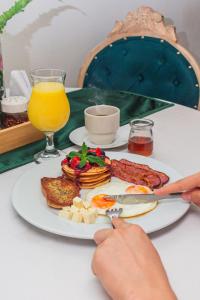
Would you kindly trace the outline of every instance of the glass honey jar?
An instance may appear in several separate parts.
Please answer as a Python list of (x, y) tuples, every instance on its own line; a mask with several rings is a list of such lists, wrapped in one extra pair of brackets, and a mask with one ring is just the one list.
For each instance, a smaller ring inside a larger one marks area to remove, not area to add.
[(153, 150), (153, 131), (152, 129), (154, 125), (153, 121), (149, 119), (135, 119), (130, 122), (130, 126), (131, 126), (128, 143), (128, 148), (129, 152), (145, 156), (149, 156), (152, 154)]

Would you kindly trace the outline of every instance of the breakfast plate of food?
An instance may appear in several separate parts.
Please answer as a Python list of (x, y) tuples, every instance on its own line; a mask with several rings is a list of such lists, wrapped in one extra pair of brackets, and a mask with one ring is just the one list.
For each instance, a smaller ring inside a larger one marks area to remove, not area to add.
[(79, 151), (71, 151), (66, 156), (50, 160), (34, 167), (22, 175), (15, 184), (12, 194), (12, 203), (14, 208), (21, 217), (31, 224), (46, 231), (56, 234), (75, 238), (88, 239), (92, 239), (94, 234), (99, 229), (108, 228), (112, 225), (107, 215), (107, 210), (120, 208), (121, 213), (120, 217), (125, 219), (128, 222), (140, 225), (148, 233), (159, 230), (179, 220), (187, 211), (190, 205), (179, 198), (177, 199), (165, 199), (161, 201), (138, 201), (134, 204), (116, 201), (118, 196), (124, 195), (130, 198), (134, 196), (139, 199), (138, 194), (152, 195), (154, 189), (158, 188), (164, 185), (168, 182), (172, 182), (181, 178), (180, 174), (172, 168), (154, 159), (123, 152), (105, 152), (99, 148), (90, 148), (84, 143)]

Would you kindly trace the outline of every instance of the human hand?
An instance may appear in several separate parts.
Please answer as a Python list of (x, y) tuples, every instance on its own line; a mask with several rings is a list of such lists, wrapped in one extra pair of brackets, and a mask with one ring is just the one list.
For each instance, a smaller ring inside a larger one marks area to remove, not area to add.
[(193, 175), (187, 177), (183, 179), (177, 181), (173, 183), (167, 185), (159, 189), (155, 190), (154, 191), (156, 195), (159, 195), (164, 196), (170, 193), (183, 192), (182, 195), (183, 199), (187, 201), (190, 201), (199, 206), (200, 206), (200, 172)]
[(156, 250), (150, 240), (141, 227), (126, 223), (120, 219), (113, 219), (113, 224), (116, 229), (106, 229), (96, 232), (94, 239), (97, 245), (97, 248), (94, 254), (92, 265), (93, 272), (97, 276), (111, 298), (115, 300), (161, 300), (174, 300), (176, 297), (170, 287), (166, 274), (159, 256)]

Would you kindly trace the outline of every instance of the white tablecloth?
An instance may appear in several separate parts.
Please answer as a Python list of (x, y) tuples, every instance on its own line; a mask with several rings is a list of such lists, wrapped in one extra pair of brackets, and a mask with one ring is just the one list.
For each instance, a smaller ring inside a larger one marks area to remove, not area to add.
[[(20, 175), (34, 165), (32, 163), (0, 175), (0, 280), (1, 284), (0, 291), (0, 299), (5, 300), (57, 300), (102, 300), (108, 298), (91, 271), (90, 265), (95, 246), (92, 241), (83, 241), (57, 236), (38, 229), (28, 224), (17, 215), (11, 205), (10, 198), (13, 186)], [(150, 235), (152, 240), (160, 254), (170, 279), (172, 285), (180, 300), (200, 300), (200, 210), (193, 207), (181, 220), (165, 229)], [(200, 112), (179, 105), (175, 106), (149, 116), (155, 121), (154, 136), (154, 157), (175, 168), (184, 176), (200, 170), (199, 158), (200, 154)], [(119, 151), (126, 151), (126, 148), (120, 148)]]

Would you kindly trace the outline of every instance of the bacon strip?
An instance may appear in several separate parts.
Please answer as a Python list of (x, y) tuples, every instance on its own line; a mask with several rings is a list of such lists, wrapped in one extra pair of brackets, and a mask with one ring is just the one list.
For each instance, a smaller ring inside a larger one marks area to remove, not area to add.
[(161, 182), (161, 186), (162, 186), (168, 182), (169, 181), (169, 177), (164, 173), (159, 171), (157, 171), (149, 167), (148, 165), (142, 164), (131, 162), (125, 159), (122, 159), (119, 161), (127, 165), (142, 169), (151, 171), (158, 175), (160, 178)]
[(136, 184), (144, 185), (149, 187), (152, 189), (157, 188), (161, 186), (169, 180), (169, 177), (165, 174), (161, 172), (156, 171), (152, 169), (147, 165), (138, 164), (127, 160), (123, 159), (119, 161), (115, 159), (111, 161), (111, 169), (112, 175), (126, 181)]

